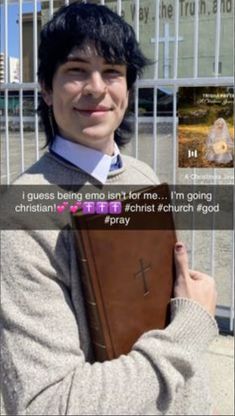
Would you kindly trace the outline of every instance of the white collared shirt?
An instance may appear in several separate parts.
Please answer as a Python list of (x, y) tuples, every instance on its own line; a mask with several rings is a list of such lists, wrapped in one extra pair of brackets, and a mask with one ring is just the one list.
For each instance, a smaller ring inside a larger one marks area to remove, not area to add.
[(83, 170), (99, 181), (104, 184), (106, 180), (112, 164), (113, 165), (117, 160), (118, 155), (122, 164), (119, 148), (117, 146), (114, 142), (114, 155), (110, 156), (99, 151), (95, 149), (87, 147), (78, 143), (73, 142), (65, 139), (57, 135), (50, 149), (55, 153), (64, 159)]

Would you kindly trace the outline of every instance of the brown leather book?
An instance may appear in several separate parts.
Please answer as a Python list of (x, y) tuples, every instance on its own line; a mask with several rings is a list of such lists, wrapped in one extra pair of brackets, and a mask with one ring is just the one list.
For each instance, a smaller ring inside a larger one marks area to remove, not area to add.
[[(174, 275), (173, 250), (176, 239), (172, 215), (169, 213), (164, 216), (164, 229), (94, 229), (95, 222), (100, 221), (102, 215), (84, 215), (83, 219), (87, 225), (86, 230), (79, 214), (73, 216), (77, 248), (79, 270), (82, 280), (90, 330), (96, 361), (102, 361), (114, 359), (121, 355), (130, 352), (133, 345), (144, 332), (154, 329), (162, 329), (168, 324), (168, 311), (169, 301), (172, 296)], [(165, 184), (150, 188), (154, 192), (161, 191), (162, 195), (168, 197), (168, 189)], [(158, 221), (158, 214), (155, 219)]]

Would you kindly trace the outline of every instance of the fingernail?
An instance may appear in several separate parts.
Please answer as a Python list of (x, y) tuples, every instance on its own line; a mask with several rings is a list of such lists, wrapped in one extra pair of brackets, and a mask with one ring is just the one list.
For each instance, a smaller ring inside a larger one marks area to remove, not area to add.
[(179, 252), (183, 250), (184, 246), (181, 244), (176, 244), (175, 249), (178, 253)]

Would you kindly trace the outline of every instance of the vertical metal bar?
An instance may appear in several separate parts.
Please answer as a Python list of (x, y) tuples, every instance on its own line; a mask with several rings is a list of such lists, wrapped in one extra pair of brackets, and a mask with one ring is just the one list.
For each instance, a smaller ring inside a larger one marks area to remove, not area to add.
[(21, 173), (24, 172), (25, 168), (24, 161), (24, 135), (23, 116), (23, 91), (21, 88), (19, 91), (19, 108), (20, 126), (20, 142), (21, 160)]
[[(231, 299), (230, 316), (230, 331), (232, 332), (234, 329), (234, 287), (235, 283), (234, 278), (234, 231), (232, 231), (232, 270), (231, 287)], [(233, 216), (235, 221), (235, 213), (233, 210)]]
[[(213, 214), (213, 225), (211, 233), (211, 257), (210, 268), (212, 278), (214, 275), (215, 277), (215, 237), (214, 220), (215, 218)], [(213, 168), (213, 184), (215, 188), (214, 189), (213, 197), (215, 201), (215, 196), (217, 180), (217, 169), (215, 168)]]
[(135, 8), (135, 13), (134, 26), (137, 40), (139, 43), (139, 6), (140, 8), (139, 0), (135, 0), (134, 2)]
[(34, 0), (33, 5), (33, 60), (34, 58), (33, 65), (33, 73), (34, 83), (37, 83), (37, 68), (38, 64), (37, 53), (37, 15), (37, 2), (38, 1)]
[[(34, 82), (36, 86), (38, 81), (37, 76), (38, 61), (37, 56), (37, 37), (38, 39), (37, 32), (37, 28), (38, 30), (37, 23), (37, 0), (34, 0), (33, 5), (33, 46), (34, 66)], [(35, 113), (34, 116), (35, 136), (36, 154), (36, 158), (38, 161), (39, 155), (39, 143), (38, 122), (38, 117), (37, 113), (38, 103), (38, 88), (39, 87), (35, 86), (34, 93), (34, 109)]]
[(220, 47), (221, 29), (221, 0), (217, 0), (217, 12), (216, 17), (215, 36), (215, 69), (214, 73), (215, 77), (218, 77), (219, 75), (219, 65)]
[[(8, 101), (9, 99), (8, 90), (6, 87), (4, 96), (5, 98), (4, 108), (5, 114), (5, 143), (6, 165), (6, 176), (7, 184), (10, 184), (10, 170), (9, 149), (9, 129), (8, 108)], [(7, 0), (4, 0), (4, 27), (5, 31), (4, 42), (4, 80), (5, 84), (8, 84), (8, 4)]]
[(198, 59), (199, 41), (199, 1), (197, 0), (195, 2), (195, 9), (194, 28), (194, 61), (193, 74), (194, 78), (197, 78), (198, 76)]
[[(235, 302), (234, 295), (235, 280), (234, 277), (234, 251), (235, 247), (234, 240), (234, 230), (232, 230), (232, 253), (231, 251), (232, 259), (231, 265), (232, 267), (231, 286), (231, 297), (230, 316), (230, 331), (233, 332), (234, 330), (234, 300)], [(234, 208), (235, 204), (235, 194), (233, 190), (233, 224), (235, 224), (235, 212)]]
[[(176, 85), (174, 85), (173, 92), (173, 183), (175, 186), (177, 179), (177, 174), (176, 176), (177, 168), (177, 91), (178, 89)], [(174, 53), (174, 68), (173, 77), (176, 81), (178, 74), (178, 49), (179, 27), (179, 1), (176, 1), (175, 14), (175, 39), (174, 46), (175, 44)]]
[[(22, 16), (22, 0), (19, 0), (19, 53), (19, 81), (21, 86), (23, 82), (23, 35), (22, 31), (23, 27)], [(20, 88), (19, 93), (19, 106), (20, 128), (20, 138), (21, 160), (21, 172), (25, 171), (24, 170), (24, 143), (23, 122), (23, 92), (22, 88)]]
[(179, 41), (178, 43), (179, 35), (179, 1), (176, 1), (175, 13), (175, 37), (174, 46), (175, 44), (174, 53), (174, 74), (173, 78), (176, 79), (177, 79), (178, 71), (178, 47)]
[(69, 5), (69, 0), (65, 0), (65, 2), (64, 0), (65, 6)]
[(174, 186), (176, 183), (177, 177), (176, 179), (177, 163), (177, 91), (178, 89), (176, 85), (174, 85), (173, 92), (173, 178), (172, 178)]
[(177, 92), (178, 88), (177, 85), (174, 85), (173, 90), (173, 147), (172, 145), (173, 149), (172, 148), (173, 154), (173, 165), (172, 184), (173, 196), (172, 200), (172, 204), (175, 205), (175, 197), (176, 199), (175, 192), (175, 186), (177, 185), (176, 181), (177, 181), (176, 173), (177, 169), (177, 116), (176, 118), (177, 110)]
[(100, 0), (100, 4), (103, 5), (105, 5), (105, 0)]
[[(177, 90), (178, 90), (176, 85), (175, 84), (173, 91), (173, 184), (176, 184), (177, 176), (176, 178), (177, 166)], [(173, 77), (176, 81), (178, 74), (178, 53), (179, 25), (179, 1), (176, 1), (175, 8), (175, 37), (174, 46), (175, 44), (174, 53), (174, 70)]]
[[(198, 44), (199, 30), (198, 32), (199, 26), (199, 0), (195, 0), (195, 8), (194, 29), (194, 49), (193, 54), (194, 58), (193, 75), (195, 79), (198, 78)], [(193, 222), (192, 226), (191, 239), (191, 247), (192, 245), (191, 252), (191, 268), (194, 268), (195, 256), (194, 257), (195, 245), (195, 232), (194, 228), (195, 220), (195, 215), (193, 211), (193, 218), (192, 216)], [(193, 168), (193, 186), (195, 185), (196, 169), (197, 168)]]
[[(139, 150), (139, 112), (138, 108), (139, 104), (139, 90), (137, 85), (136, 84), (135, 93), (135, 156), (138, 160)], [(134, 27), (137, 41), (139, 41), (139, 0), (135, 0), (134, 2), (135, 8), (135, 12)], [(138, 79), (137, 82), (138, 84)]]
[(49, 18), (51, 18), (54, 12), (53, 1), (54, 0), (49, 0)]
[[(215, 61), (214, 76), (218, 78), (219, 72), (219, 63), (220, 47), (221, 27), (221, 0), (217, 0), (217, 12), (216, 16), (215, 35)], [(215, 260), (214, 262), (215, 254), (215, 231), (216, 230), (212, 229), (211, 253), (211, 275), (214, 276), (215, 268)], [(217, 181), (216, 177), (217, 169), (213, 168), (214, 186), (215, 186)], [(230, 306), (230, 310), (231, 312), (231, 308)]]
[(4, 27), (5, 31), (4, 42), (4, 82), (7, 83), (8, 83), (8, 1), (6, 0), (4, 0)]
[(135, 104), (134, 108), (135, 116), (135, 156), (138, 160), (139, 152), (139, 143), (138, 132), (139, 114), (139, 108), (138, 110), (139, 104), (139, 89), (137, 84), (136, 82), (135, 89)]
[(120, 15), (121, 17), (122, 7), (122, 0), (117, 0), (117, 11), (118, 15)]
[(38, 40), (37, 25), (38, 16), (37, 15), (37, 1), (35, 0), (33, 2), (33, 74), (34, 82), (37, 82), (37, 70), (38, 64), (37, 51), (38, 43), (37, 45)]
[[(177, 123), (178, 125), (177, 118), (177, 95), (178, 89), (177, 85), (174, 85), (173, 92), (173, 173), (172, 177), (173, 183), (175, 186), (177, 182), (177, 148), (178, 150), (177, 141)], [(175, 3), (175, 26), (174, 55), (173, 77), (175, 81), (176, 80), (178, 76), (178, 55), (179, 33), (179, 1), (177, 0)]]
[[(154, 80), (158, 79), (159, 63), (159, 0), (156, 0), (155, 9), (155, 33), (154, 54)], [(158, 142), (157, 125), (157, 94), (158, 90), (156, 86), (154, 86), (154, 90), (153, 91), (154, 95), (153, 106), (153, 116), (154, 114), (153, 121), (154, 125), (153, 126), (153, 168), (156, 173), (157, 169), (157, 147)]]
[(153, 144), (153, 169), (155, 173), (157, 169), (157, 92), (158, 90), (156, 86), (154, 86), (154, 90), (153, 91), (154, 95), (153, 106)]
[(154, 54), (154, 78), (155, 80), (158, 79), (159, 63), (159, 23), (159, 0), (156, 0), (155, 9), (155, 35)]
[(19, 80), (21, 85), (23, 82), (23, 33), (22, 28), (23, 30), (22, 19), (22, 0), (19, 0), (19, 62)]

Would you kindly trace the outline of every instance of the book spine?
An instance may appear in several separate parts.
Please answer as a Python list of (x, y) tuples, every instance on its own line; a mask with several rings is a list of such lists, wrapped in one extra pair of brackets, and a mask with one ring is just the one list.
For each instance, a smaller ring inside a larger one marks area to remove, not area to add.
[(82, 236), (81, 230), (76, 230), (76, 239), (78, 247), (77, 259), (81, 278), (87, 314), (89, 328), (90, 330), (91, 340), (96, 360), (102, 362), (109, 359), (107, 349), (103, 332), (100, 318), (96, 299), (92, 285), (92, 282), (90, 276), (90, 272), (87, 259), (85, 256), (83, 246)]

